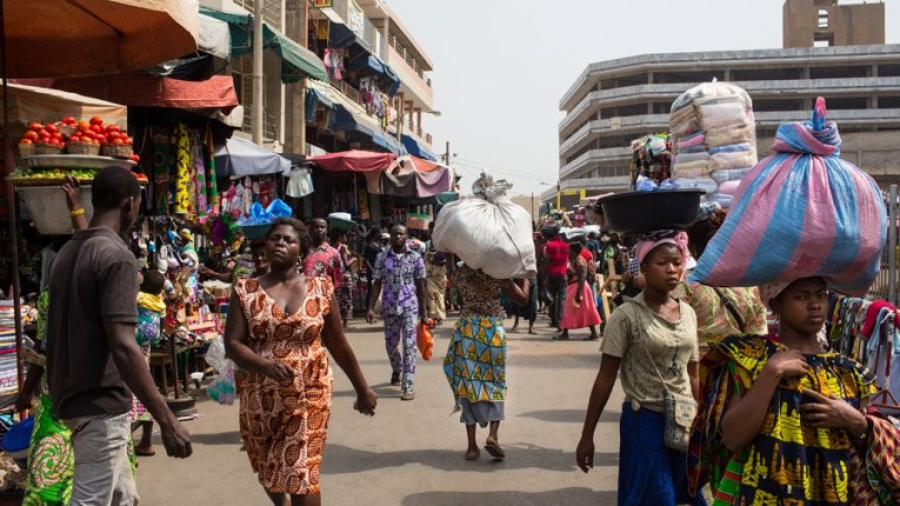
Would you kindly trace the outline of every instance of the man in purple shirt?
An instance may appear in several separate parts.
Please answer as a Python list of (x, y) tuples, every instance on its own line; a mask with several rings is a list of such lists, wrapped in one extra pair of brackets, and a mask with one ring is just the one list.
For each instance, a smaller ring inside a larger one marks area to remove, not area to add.
[[(390, 384), (401, 387), (403, 400), (413, 400), (415, 396), (413, 386), (417, 350), (416, 343), (416, 328), (417, 318), (425, 321), (427, 308), (426, 302), (426, 275), (424, 261), (421, 255), (408, 249), (407, 244), (408, 237), (406, 227), (398, 225), (391, 229), (391, 249), (378, 255), (373, 274), (374, 283), (368, 303), (367, 322), (374, 323), (374, 305), (380, 292), (382, 297), (382, 310), (385, 326), (386, 347), (393, 371)], [(399, 348), (402, 342), (402, 354)]]

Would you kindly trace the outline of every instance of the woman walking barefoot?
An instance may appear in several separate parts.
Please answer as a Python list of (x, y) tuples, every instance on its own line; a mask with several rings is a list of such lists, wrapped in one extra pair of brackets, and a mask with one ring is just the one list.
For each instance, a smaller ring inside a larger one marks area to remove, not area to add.
[(357, 394), (355, 408), (363, 414), (374, 415), (377, 397), (368, 386), (343, 331), (341, 317), (331, 280), (326, 276), (310, 278), (298, 271), (304, 252), (309, 251), (311, 240), (305, 226), (295, 219), (283, 218), (274, 221), (266, 237), (266, 251), (271, 270), (260, 278), (239, 280), (232, 297), (224, 337), (228, 354), (241, 369), (238, 378), (240, 401), (240, 430), (252, 467), (275, 506), (320, 506), (319, 467), (322, 459), (331, 404), (333, 379), (329, 362), (328, 351), (348, 376)]

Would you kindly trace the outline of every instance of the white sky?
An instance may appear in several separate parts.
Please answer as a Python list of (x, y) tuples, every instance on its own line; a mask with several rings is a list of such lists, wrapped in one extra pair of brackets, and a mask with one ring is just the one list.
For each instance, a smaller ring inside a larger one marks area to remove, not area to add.
[[(468, 190), (480, 167), (495, 168), (494, 174), (515, 182), (512, 194), (540, 193), (548, 189), (542, 182), (555, 185), (558, 178), (558, 122), (564, 117), (557, 104), (588, 63), (647, 53), (715, 50), (777, 48), (782, 46), (782, 0), (573, 0), (386, 0), (428, 53), (436, 68), (432, 75), (436, 110), (443, 112), (439, 119), (423, 114), (423, 129), (435, 135), (434, 150), (442, 154), (447, 140), (464, 177), (461, 185)], [(886, 0), (887, 43), (900, 43), (900, 0)], [(842, 4), (863, 2), (846, 0)]]

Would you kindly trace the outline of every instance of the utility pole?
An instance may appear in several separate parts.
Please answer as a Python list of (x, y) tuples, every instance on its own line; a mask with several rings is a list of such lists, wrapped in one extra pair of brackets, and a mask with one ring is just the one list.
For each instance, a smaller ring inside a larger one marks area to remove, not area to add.
[(254, 17), (253, 21), (254, 25), (253, 37), (252, 64), (253, 87), (252, 92), (252, 97), (253, 101), (251, 115), (251, 129), (252, 139), (254, 143), (261, 145), (263, 140), (264, 125), (263, 114), (263, 88), (264, 84), (263, 67), (263, 0), (254, 0), (253, 5)]

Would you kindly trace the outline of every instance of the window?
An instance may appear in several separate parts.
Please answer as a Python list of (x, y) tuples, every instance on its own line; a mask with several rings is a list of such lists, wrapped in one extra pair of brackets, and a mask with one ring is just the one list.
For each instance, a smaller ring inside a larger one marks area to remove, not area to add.
[(827, 9), (818, 9), (818, 28), (823, 29), (827, 29), (829, 25), (829, 15)]

